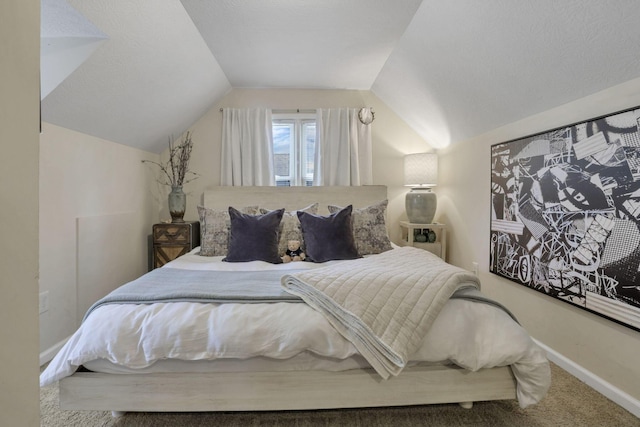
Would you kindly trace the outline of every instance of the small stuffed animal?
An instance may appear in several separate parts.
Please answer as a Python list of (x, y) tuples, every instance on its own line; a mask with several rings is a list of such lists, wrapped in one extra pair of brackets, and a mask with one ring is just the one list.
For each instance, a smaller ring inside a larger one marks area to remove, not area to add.
[(301, 249), (299, 240), (289, 240), (287, 245), (287, 249), (284, 256), (282, 258), (283, 262), (285, 263), (293, 261), (304, 261), (306, 257), (305, 253)]

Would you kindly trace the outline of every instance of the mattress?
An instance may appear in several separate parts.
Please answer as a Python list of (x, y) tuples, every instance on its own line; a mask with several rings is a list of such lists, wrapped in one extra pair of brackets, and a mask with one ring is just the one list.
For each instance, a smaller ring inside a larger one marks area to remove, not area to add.
[[(263, 357), (256, 357), (245, 359), (196, 360), (192, 361), (176, 359), (167, 359), (159, 360), (147, 367), (138, 369), (133, 369), (122, 365), (116, 364), (104, 359), (98, 359), (87, 362), (82, 366), (87, 369), (94, 372), (113, 374), (138, 374), (161, 373), (211, 373), (234, 372), (266, 372), (321, 371), (339, 372), (354, 369), (370, 368), (368, 362), (361, 355), (356, 355), (343, 359), (324, 357), (308, 352), (303, 352), (287, 359), (278, 359)], [(413, 361), (407, 366), (442, 365), (453, 365), (451, 361), (433, 362), (421, 362)]]

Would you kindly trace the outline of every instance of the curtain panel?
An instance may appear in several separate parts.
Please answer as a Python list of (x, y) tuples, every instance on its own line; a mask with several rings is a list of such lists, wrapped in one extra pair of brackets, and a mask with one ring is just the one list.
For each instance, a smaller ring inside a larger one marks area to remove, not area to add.
[(230, 186), (275, 186), (275, 177), (273, 159), (272, 114), (271, 109), (260, 108), (248, 109), (240, 109), (224, 108), (222, 114), (222, 121), (221, 185)]
[[(316, 137), (314, 161), (314, 175), (313, 186), (355, 186), (372, 184), (372, 146), (370, 125), (363, 124), (358, 117), (358, 109), (350, 108), (316, 109)], [(221, 185), (230, 186), (275, 186), (272, 125), (272, 110), (263, 108), (243, 109), (223, 108), (221, 171)]]
[(316, 143), (314, 165), (314, 178), (313, 185), (336, 186), (350, 186), (369, 185), (373, 184), (372, 171), (372, 146), (370, 126), (361, 123), (358, 117), (358, 109), (352, 108), (331, 108), (327, 109), (318, 109), (316, 115)]

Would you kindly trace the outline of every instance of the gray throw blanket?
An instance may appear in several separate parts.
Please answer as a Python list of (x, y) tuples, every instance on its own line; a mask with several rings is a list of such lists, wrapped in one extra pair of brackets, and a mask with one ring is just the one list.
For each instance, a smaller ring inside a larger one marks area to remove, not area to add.
[(283, 271), (209, 271), (189, 270), (170, 268), (158, 268), (118, 288), (92, 305), (84, 316), (83, 321), (95, 309), (106, 304), (144, 304), (170, 302), (239, 303), (291, 302), (302, 303), (301, 299), (283, 290), (280, 284)]
[(480, 289), (477, 277), (468, 271), (449, 265), (431, 253), (411, 247), (404, 247), (371, 257), (359, 259), (348, 263), (342, 263), (311, 271), (285, 275), (282, 279), (282, 285), (289, 292), (299, 296), (309, 305), (324, 315), (331, 324), (347, 339), (352, 342), (359, 352), (383, 378), (399, 374), (423, 340), (429, 328), (448, 299), (458, 290), (469, 287)]

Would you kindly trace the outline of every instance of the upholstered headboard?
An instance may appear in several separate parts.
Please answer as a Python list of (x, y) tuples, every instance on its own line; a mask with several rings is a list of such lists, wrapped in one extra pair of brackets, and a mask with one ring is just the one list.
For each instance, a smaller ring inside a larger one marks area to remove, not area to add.
[(220, 186), (206, 190), (203, 196), (203, 203), (205, 207), (220, 210), (226, 209), (230, 206), (241, 207), (255, 205), (269, 209), (285, 208), (287, 210), (297, 210), (315, 202), (319, 203), (319, 214), (328, 214), (327, 205), (345, 206), (351, 204), (355, 207), (363, 207), (382, 200), (387, 199), (387, 187), (382, 185), (373, 185), (371, 186), (335, 186), (313, 187), (274, 187), (260, 186), (252, 187)]

